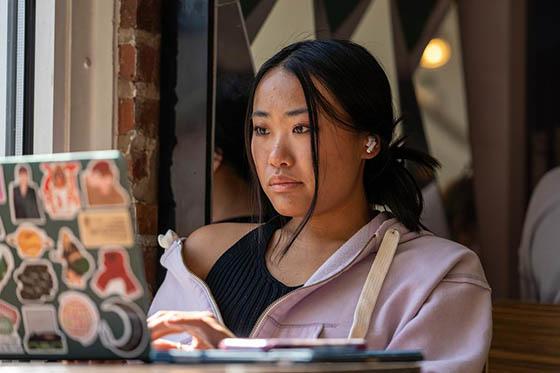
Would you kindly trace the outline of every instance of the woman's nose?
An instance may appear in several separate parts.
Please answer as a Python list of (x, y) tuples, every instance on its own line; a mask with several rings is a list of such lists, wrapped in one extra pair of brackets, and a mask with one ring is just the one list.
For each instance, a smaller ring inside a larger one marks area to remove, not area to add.
[(276, 168), (289, 167), (293, 165), (293, 157), (290, 152), (288, 144), (286, 144), (284, 140), (283, 142), (280, 138), (274, 145), (269, 155), (269, 164)]

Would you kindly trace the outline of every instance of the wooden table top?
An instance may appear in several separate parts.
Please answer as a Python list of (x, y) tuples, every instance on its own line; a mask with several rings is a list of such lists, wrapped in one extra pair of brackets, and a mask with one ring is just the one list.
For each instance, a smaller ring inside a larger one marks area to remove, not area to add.
[(19, 373), (108, 373), (116, 372), (123, 373), (198, 373), (249, 373), (266, 372), (277, 373), (318, 372), (352, 372), (352, 373), (377, 371), (386, 373), (393, 372), (420, 372), (418, 365), (414, 363), (325, 363), (278, 365), (271, 364), (267, 365), (257, 364), (199, 365), (162, 364), (123, 363), (99, 363), (95, 364), (81, 363), (68, 364), (62, 363), (32, 362), (28, 363), (0, 362), (0, 368), (2, 372)]
[(513, 372), (560, 371), (560, 305), (525, 303), (508, 300), (499, 300), (494, 302), (493, 309), (493, 338), (489, 356), (489, 372)]

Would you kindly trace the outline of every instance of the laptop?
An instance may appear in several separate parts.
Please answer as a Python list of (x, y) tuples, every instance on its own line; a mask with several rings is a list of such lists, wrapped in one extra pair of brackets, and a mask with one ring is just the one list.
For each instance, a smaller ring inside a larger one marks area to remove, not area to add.
[(250, 351), (235, 348), (236, 340), (229, 341), (234, 344), (223, 350), (199, 351), (150, 351), (150, 335), (146, 323), (146, 314), (151, 301), (145, 278), (142, 250), (135, 244), (135, 226), (128, 183), (127, 162), (119, 151), (100, 151), (0, 158), (0, 360), (103, 360), (120, 359), (187, 364), (230, 363), (295, 363), (349, 361), (413, 362), (423, 360), (419, 351), (366, 351), (364, 342), (357, 348), (318, 345), (314, 348), (282, 348), (269, 341), (276, 348)]
[(150, 336), (146, 324), (146, 314), (150, 301), (145, 279), (142, 251), (135, 243), (135, 224), (131, 209), (131, 197), (129, 192), (126, 161), (118, 151), (103, 151), (0, 158), (0, 360), (13, 359), (38, 359), (47, 360), (70, 359), (149, 359)]

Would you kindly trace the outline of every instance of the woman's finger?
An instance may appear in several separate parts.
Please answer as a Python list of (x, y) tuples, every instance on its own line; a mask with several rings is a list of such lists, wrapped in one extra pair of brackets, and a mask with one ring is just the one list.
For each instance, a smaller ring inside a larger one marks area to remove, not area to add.
[(215, 348), (218, 342), (227, 336), (220, 331), (216, 331), (209, 325), (199, 320), (182, 320), (180, 321), (170, 321), (161, 323), (152, 329), (152, 335), (151, 333), (152, 340), (156, 340), (170, 334), (185, 332), (191, 335), (192, 339), (192, 347), (195, 349), (204, 349)]
[(172, 329), (178, 326), (182, 326), (188, 329), (195, 328), (200, 331), (207, 335), (212, 339), (215, 337), (219, 337), (224, 338), (224, 334), (227, 337), (234, 337), (233, 333), (217, 320), (213, 317), (203, 317), (205, 318), (195, 319), (188, 318), (170, 319), (165, 321), (164, 324), (168, 327)]
[(201, 316), (197, 315), (190, 315), (187, 317), (170, 318), (164, 321), (165, 324), (170, 327), (174, 327), (178, 325), (183, 325), (200, 328), (220, 334), (225, 334), (230, 337), (234, 337), (234, 334), (215, 318), (213, 314), (206, 313), (205, 315), (204, 312)]
[[(212, 343), (207, 333), (205, 333), (203, 329), (197, 327), (185, 325), (181, 325), (179, 326), (171, 326), (166, 329), (161, 328), (158, 332), (152, 333), (152, 339), (155, 341), (162, 340), (162, 336), (163, 337), (167, 335), (181, 332), (185, 332), (191, 335), (192, 339), (191, 344), (191, 349), (208, 349), (215, 348), (216, 344)], [(171, 346), (172, 349), (179, 348), (177, 344), (175, 346)]]
[(150, 331), (152, 340), (155, 340), (165, 336), (171, 334), (181, 333), (186, 331), (184, 327), (180, 325), (171, 325), (164, 321), (158, 323), (151, 327), (150, 326)]
[(147, 319), (148, 327), (155, 323), (160, 322), (164, 320), (179, 319), (189, 320), (190, 319), (200, 319), (208, 317), (209, 318), (214, 318), (214, 315), (208, 311), (193, 312), (169, 311), (158, 311), (151, 316)]
[(176, 349), (181, 349), (182, 345), (181, 344), (177, 342), (173, 342), (162, 338), (160, 338), (153, 341), (152, 341), (151, 345), (153, 349), (162, 351), (166, 351)]
[[(150, 330), (152, 340), (155, 341), (170, 334), (175, 334), (184, 332), (190, 334), (192, 338), (191, 346), (196, 349), (202, 349), (215, 348), (222, 339), (230, 337), (235, 337), (233, 333), (218, 321), (212, 313), (206, 311), (200, 312), (160, 311), (151, 316), (148, 320), (148, 326)], [(169, 346), (162, 343), (158, 342), (164, 348), (178, 348), (175, 346)]]
[(208, 341), (209, 340), (198, 338), (193, 336), (191, 347), (194, 350), (200, 350), (213, 349), (217, 347)]
[(197, 331), (192, 328), (210, 328), (206, 322), (202, 319), (193, 317), (193, 315), (189, 315), (181, 318), (171, 317), (173, 318), (160, 318), (156, 320), (152, 320), (148, 325), (153, 339), (157, 339), (169, 334), (184, 332), (192, 333)]

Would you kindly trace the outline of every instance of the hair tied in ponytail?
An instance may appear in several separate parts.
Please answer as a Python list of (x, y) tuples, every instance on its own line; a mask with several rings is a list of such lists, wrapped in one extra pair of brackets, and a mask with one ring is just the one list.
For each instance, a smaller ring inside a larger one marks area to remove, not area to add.
[(407, 136), (402, 136), (395, 140), (390, 143), (386, 150), (383, 150), (383, 146), (380, 153), (377, 157), (373, 159), (376, 165), (376, 170), (375, 174), (369, 176), (370, 181), (371, 180), (375, 179), (384, 174), (387, 169), (391, 169), (396, 166), (404, 166), (404, 159), (399, 152), (399, 148), (403, 146)]
[(396, 140), (392, 141), (389, 147), (389, 156), (392, 160), (394, 165), (396, 163), (402, 166), (406, 166), (406, 162), (409, 161), (414, 163), (418, 169), (428, 176), (433, 176), (436, 170), (440, 167), (440, 163), (436, 159), (425, 153), (408, 147), (405, 145), (407, 137), (405, 136), (400, 136)]

